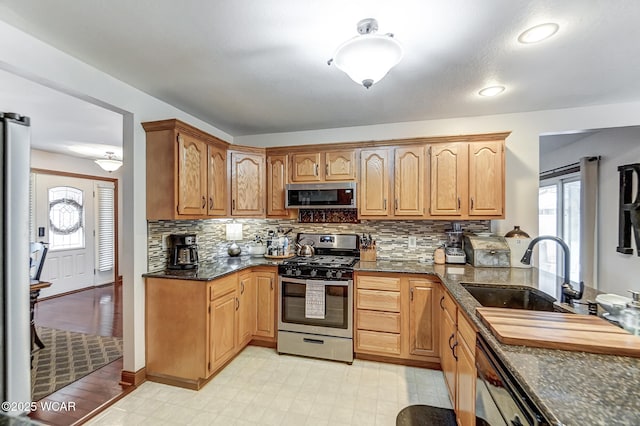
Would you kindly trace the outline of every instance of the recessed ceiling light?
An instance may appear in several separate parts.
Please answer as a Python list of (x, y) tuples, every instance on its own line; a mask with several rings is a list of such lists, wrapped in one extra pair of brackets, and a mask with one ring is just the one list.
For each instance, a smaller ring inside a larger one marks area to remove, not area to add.
[(478, 92), (480, 96), (490, 97), (495, 96), (501, 93), (505, 90), (505, 86), (492, 86), (484, 88)]
[(518, 41), (524, 44), (530, 44), (539, 42), (544, 40), (554, 35), (559, 29), (559, 25), (555, 23), (545, 23), (533, 27), (528, 29), (522, 33), (518, 36)]

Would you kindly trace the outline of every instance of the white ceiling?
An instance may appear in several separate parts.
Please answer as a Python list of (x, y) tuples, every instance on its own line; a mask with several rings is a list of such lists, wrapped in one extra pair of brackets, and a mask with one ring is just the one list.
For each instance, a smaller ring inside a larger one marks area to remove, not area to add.
[[(1, 19), (118, 78), (184, 110), (233, 135), (242, 135), (537, 110), (640, 100), (640, 0), (482, 0), (400, 0), (392, 1), (290, 0), (267, 1), (253, 0), (147, 0), (73, 1), (4, 0), (0, 10)], [(404, 60), (369, 91), (351, 81), (344, 73), (326, 63), (340, 43), (356, 35), (356, 22), (369, 16), (378, 19), (381, 33), (392, 32), (404, 47)], [(561, 28), (554, 38), (536, 45), (521, 45), (515, 40), (522, 30), (545, 21), (559, 22)], [(480, 88), (496, 83), (506, 85), (507, 91), (493, 99), (476, 96)]]
[(29, 117), (31, 121), (31, 146), (35, 149), (60, 153), (76, 157), (96, 159), (104, 158), (106, 152), (113, 152), (118, 159), (122, 159), (122, 134), (123, 130), (122, 115), (103, 108), (4, 71), (0, 70), (0, 112), (15, 112)]

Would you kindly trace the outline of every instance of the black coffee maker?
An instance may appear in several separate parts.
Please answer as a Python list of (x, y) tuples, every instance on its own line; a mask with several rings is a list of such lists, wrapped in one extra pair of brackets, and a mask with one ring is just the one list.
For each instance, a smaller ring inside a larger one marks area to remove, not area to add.
[(168, 268), (171, 269), (193, 269), (198, 267), (198, 255), (195, 234), (171, 234), (169, 236), (171, 251)]

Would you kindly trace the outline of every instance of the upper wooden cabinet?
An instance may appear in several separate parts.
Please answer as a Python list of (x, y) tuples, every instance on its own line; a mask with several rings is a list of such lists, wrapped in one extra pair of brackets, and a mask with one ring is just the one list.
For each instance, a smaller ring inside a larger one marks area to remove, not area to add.
[(186, 134), (178, 133), (177, 137), (178, 149), (178, 213), (188, 215), (201, 215), (206, 213), (207, 177), (207, 144), (199, 139), (190, 136)]
[(285, 207), (285, 195), (288, 171), (288, 156), (285, 154), (269, 154), (266, 159), (267, 169), (266, 198), (267, 209), (266, 213), (268, 217), (287, 217), (291, 214)]
[(176, 119), (143, 123), (146, 135), (147, 220), (166, 220), (204, 218), (212, 216), (223, 216), (227, 214), (227, 176), (226, 157), (227, 143)]
[(387, 216), (389, 213), (390, 186), (389, 179), (390, 168), (389, 159), (390, 153), (389, 149), (380, 148), (378, 149), (366, 149), (361, 151), (360, 156), (360, 177), (359, 200), (359, 214), (361, 217), (370, 216)]
[(504, 215), (504, 143), (500, 141), (476, 143), (469, 144), (469, 216), (500, 216)]
[(231, 216), (244, 216), (249, 217), (264, 216), (265, 212), (264, 205), (264, 186), (265, 175), (264, 171), (265, 159), (264, 154), (235, 151), (230, 151), (231, 181)]
[(417, 146), (396, 148), (394, 154), (394, 164), (395, 168), (394, 179), (394, 210), (393, 212), (395, 216), (422, 216), (426, 213), (424, 203), (426, 188), (425, 174), (426, 170), (425, 155), (425, 146)]
[(430, 166), (431, 170), (430, 193), (430, 215), (435, 217), (463, 219), (468, 218), (504, 218), (504, 141), (480, 141), (478, 142), (463, 142), (448, 144), (435, 144), (430, 146)]
[(423, 218), (426, 212), (425, 203), (426, 182), (425, 178), (426, 168), (426, 157), (424, 145), (389, 148), (366, 149), (361, 151), (360, 160), (360, 217), (397, 218)]
[(356, 176), (355, 170), (356, 166), (355, 154), (355, 150), (340, 150), (336, 151), (294, 153), (290, 155), (291, 159), (291, 182), (297, 183), (310, 182), (335, 181), (344, 181), (355, 180)]
[(208, 169), (207, 173), (208, 179), (207, 191), (208, 195), (207, 204), (207, 214), (210, 216), (225, 216), (228, 214), (227, 169), (227, 154), (226, 150), (216, 146), (208, 145)]
[(468, 146), (464, 143), (455, 143), (451, 144), (433, 145), (430, 148), (430, 168), (431, 172), (430, 189), (430, 214), (434, 216), (442, 215), (447, 216), (461, 216), (466, 208), (467, 166), (467, 160)]
[(324, 179), (327, 181), (337, 181), (356, 180), (356, 154), (355, 150), (342, 150), (340, 151), (328, 151), (324, 153)]

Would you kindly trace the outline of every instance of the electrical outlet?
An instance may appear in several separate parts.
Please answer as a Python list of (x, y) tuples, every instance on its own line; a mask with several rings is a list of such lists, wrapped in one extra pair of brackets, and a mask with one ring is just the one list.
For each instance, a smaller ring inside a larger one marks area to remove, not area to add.
[(169, 233), (163, 233), (161, 237), (162, 245), (162, 250), (167, 250), (168, 248)]
[(417, 246), (417, 240), (416, 236), (409, 236), (408, 239), (408, 248), (416, 248)]

